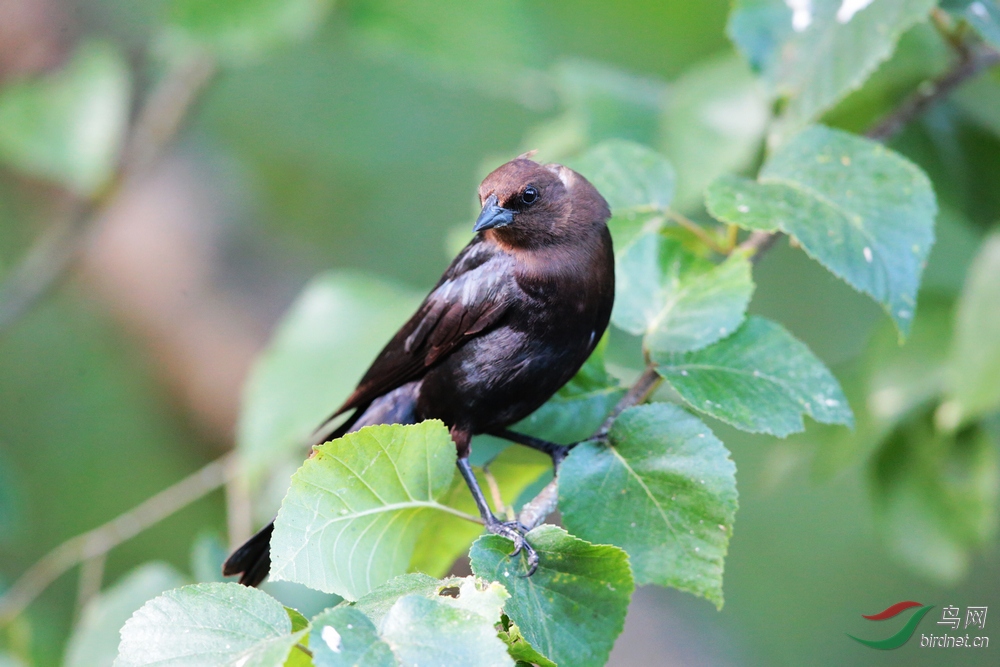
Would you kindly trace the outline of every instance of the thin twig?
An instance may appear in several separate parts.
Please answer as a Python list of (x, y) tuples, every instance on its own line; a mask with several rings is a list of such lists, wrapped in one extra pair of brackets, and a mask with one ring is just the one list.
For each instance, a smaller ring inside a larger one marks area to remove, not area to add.
[(102, 553), (84, 561), (81, 566), (78, 581), (76, 607), (76, 617), (79, 618), (87, 603), (100, 592), (103, 579), (106, 560), (106, 554)]
[(726, 254), (727, 250), (721, 245), (716, 237), (699, 225), (682, 214), (672, 209), (667, 209), (663, 211), (665, 216), (696, 236), (700, 240), (713, 250), (721, 254)]
[[(620, 399), (599, 429), (591, 436), (590, 440), (605, 439), (615, 420), (624, 410), (645, 402), (662, 380), (654, 366), (650, 363), (624, 396)], [(539, 525), (556, 510), (558, 501), (558, 477), (555, 477), (530, 501), (523, 506), (518, 518), (519, 523), (529, 530)]]
[(939, 77), (922, 85), (889, 114), (866, 132), (866, 136), (871, 139), (884, 142), (896, 134), (935, 103), (946, 97), (963, 83), (988, 68), (1000, 63), (1000, 52), (986, 47), (982, 47), (969, 54), (968, 58), (959, 59), (956, 65)]
[[(881, 142), (890, 138), (934, 103), (944, 98), (965, 81), (987, 68), (1000, 63), (1000, 52), (984, 48), (970, 56), (968, 60), (961, 60), (951, 69), (940, 77), (922, 86), (865, 134), (870, 138)], [(644, 402), (655, 389), (661, 380), (653, 365), (648, 365), (642, 374), (615, 407), (593, 438), (602, 438), (606, 436), (616, 418), (626, 409)], [(558, 478), (556, 477), (522, 508), (518, 521), (528, 529), (536, 527), (557, 509), (558, 495)], [(782, 233), (757, 231), (752, 233), (745, 241), (737, 246), (735, 251), (748, 253), (751, 262), (757, 262), (776, 242)]]
[(77, 564), (100, 557), (115, 547), (222, 486), (237, 470), (230, 460), (236, 455), (228, 453), (105, 524), (69, 539), (52, 550), (28, 569), (0, 599), (0, 625), (6, 624), (15, 618), (50, 584)]
[[(970, 50), (967, 58), (960, 58), (956, 64), (941, 76), (923, 84), (892, 111), (866, 132), (865, 136), (873, 140), (884, 142), (891, 138), (935, 103), (945, 98), (963, 83), (990, 67), (1000, 64), (1000, 52), (986, 47), (982, 47), (974, 52)], [(780, 232), (754, 232), (736, 248), (749, 253), (751, 261), (758, 262), (780, 237)]]
[(215, 70), (214, 61), (204, 55), (188, 59), (173, 68), (150, 94), (132, 124), (119, 167), (109, 183), (89, 200), (77, 200), (67, 221), (44, 234), (28, 252), (23, 260), (11, 270), (9, 278), (0, 286), (0, 334), (14, 324), (63, 279), (78, 258), (90, 230), (102, 212), (116, 197), (124, 185), (143, 175), (151, 164), (156, 161), (176, 134), (200, 94), (210, 81)]

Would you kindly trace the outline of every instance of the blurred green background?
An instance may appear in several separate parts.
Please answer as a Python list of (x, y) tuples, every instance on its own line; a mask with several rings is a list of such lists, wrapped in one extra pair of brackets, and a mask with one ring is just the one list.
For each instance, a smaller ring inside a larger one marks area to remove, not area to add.
[[(281, 43), (261, 55), (236, 50), (227, 57), (164, 158), (120, 193), (92, 227), (69, 280), (0, 335), (0, 592), (57, 543), (115, 517), (233, 447), (241, 387), (255, 355), (307, 279), (326, 268), (350, 268), (422, 291), (434, 283), (473, 219), (474, 191), (485, 171), (531, 147), (558, 156), (612, 135), (641, 141), (667, 153), (677, 164), (684, 196), (685, 162), (698, 163), (697, 146), (669, 117), (701, 85), (724, 91), (732, 82), (716, 71), (737, 66), (725, 30), (728, 2), (416, 2), (371, 0), (338, 2), (308, 38)], [(813, 428), (787, 442), (743, 434), (713, 423), (737, 463), (740, 506), (726, 569), (724, 610), (676, 591), (638, 590), (612, 665), (998, 664), (997, 650), (933, 652), (912, 642), (893, 652), (874, 652), (846, 638), (880, 633), (860, 618), (906, 598), (940, 606), (1000, 605), (1000, 569), (993, 504), (984, 508), (986, 528), (923, 562), (898, 544), (872, 507), (881, 469), (863, 424), (855, 434)], [(942, 211), (913, 341), (928, 332), (912, 363), (929, 369), (947, 340), (953, 306), (976, 248), (1000, 216), (1000, 108), (986, 103), (1000, 86), (989, 72), (905, 130), (891, 143), (932, 175)], [(125, 53), (138, 99), (159, 78), (177, 42), (163, 37), (162, 26), (198, 3), (118, 0), (4, 0), (0, 5), (0, 87), (58, 70), (86, 40), (105, 40)], [(758, 286), (751, 310), (782, 322), (834, 369), (860, 412), (868, 399), (859, 380), (899, 351), (883, 347), (889, 324), (874, 305), (782, 241), (754, 270)], [(147, 560), (164, 561), (193, 578), (191, 553), (229, 540), (225, 494), (219, 490), (110, 552), (102, 575), (106, 586)], [(905, 35), (897, 52), (864, 87), (827, 115), (827, 123), (858, 131), (868, 126), (924, 78), (945, 68), (949, 55), (932, 29), (922, 23)], [(72, 211), (72, 199), (44, 179), (0, 170), (0, 281), (46, 230)], [(66, 640), (78, 616), (78, 569), (58, 579), (19, 619), (0, 630), (0, 646), (38, 666), (62, 664)], [(738, 106), (722, 108), (732, 123), (752, 122)], [(689, 191), (686, 206), (693, 217), (704, 215)], [(985, 425), (994, 460), (999, 437)]]

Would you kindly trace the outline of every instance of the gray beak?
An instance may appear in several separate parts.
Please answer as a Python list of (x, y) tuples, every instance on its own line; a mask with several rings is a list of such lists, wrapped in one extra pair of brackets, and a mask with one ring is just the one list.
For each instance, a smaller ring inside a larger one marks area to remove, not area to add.
[(474, 231), (477, 232), (497, 227), (501, 227), (511, 223), (514, 215), (514, 211), (500, 207), (496, 195), (490, 195), (484, 203), (482, 210), (474, 226)]

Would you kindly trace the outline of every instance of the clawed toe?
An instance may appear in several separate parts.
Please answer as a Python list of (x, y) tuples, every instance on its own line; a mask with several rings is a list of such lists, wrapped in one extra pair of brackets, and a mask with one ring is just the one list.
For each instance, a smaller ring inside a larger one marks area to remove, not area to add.
[(531, 576), (537, 570), (539, 563), (539, 556), (533, 547), (529, 544), (524, 535), (524, 528), (516, 522), (497, 522), (486, 526), (491, 533), (510, 539), (514, 544), (514, 548), (509, 557), (514, 558), (524, 550), (527, 559), (529, 568), (527, 573), (522, 576)]

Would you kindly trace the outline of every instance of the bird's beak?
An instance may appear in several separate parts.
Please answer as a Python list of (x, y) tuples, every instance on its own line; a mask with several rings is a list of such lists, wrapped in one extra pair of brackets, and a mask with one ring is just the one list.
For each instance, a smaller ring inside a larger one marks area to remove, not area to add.
[(499, 206), (496, 195), (490, 195), (486, 200), (483, 205), (482, 211), (477, 220), (474, 226), (474, 231), (477, 232), (497, 227), (501, 227), (511, 223), (514, 215), (514, 211)]

